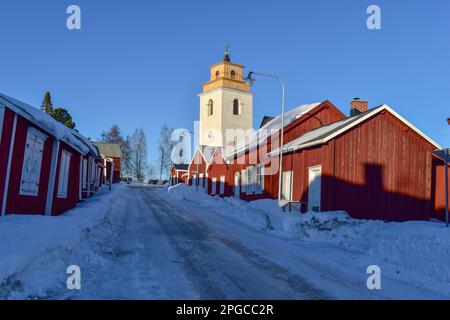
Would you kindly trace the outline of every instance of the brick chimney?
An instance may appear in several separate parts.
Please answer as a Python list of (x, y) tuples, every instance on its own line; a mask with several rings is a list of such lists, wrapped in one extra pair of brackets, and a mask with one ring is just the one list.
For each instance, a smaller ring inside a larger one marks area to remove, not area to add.
[(368, 101), (362, 100), (359, 98), (354, 98), (350, 103), (350, 114), (351, 116), (355, 116), (368, 110)]

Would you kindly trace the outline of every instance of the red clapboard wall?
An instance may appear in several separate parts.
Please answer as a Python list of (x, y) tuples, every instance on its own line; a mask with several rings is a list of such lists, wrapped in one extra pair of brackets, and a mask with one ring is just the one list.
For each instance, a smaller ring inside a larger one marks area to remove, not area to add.
[(432, 186), (432, 151), (436, 148), (394, 116), (385, 110), (323, 145), (289, 154), (285, 156), (284, 170), (293, 170), (293, 198), (308, 202), (308, 176), (309, 168), (318, 165), (322, 165), (321, 211), (346, 210), (352, 217), (361, 218), (399, 221), (429, 219), (432, 208), (431, 190)]

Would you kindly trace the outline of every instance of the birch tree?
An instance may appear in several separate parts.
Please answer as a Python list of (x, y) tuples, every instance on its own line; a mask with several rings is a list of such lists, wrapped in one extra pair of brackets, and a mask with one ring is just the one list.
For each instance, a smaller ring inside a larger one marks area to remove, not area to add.
[(148, 173), (147, 146), (146, 137), (143, 129), (137, 129), (133, 134), (130, 139), (130, 147), (131, 151), (130, 156), (130, 162), (133, 175), (137, 180), (139, 182), (143, 183)]
[(161, 128), (159, 144), (159, 149), (160, 177), (159, 175), (160, 181), (163, 177), (163, 176), (167, 177), (171, 167), (172, 163), (171, 156), (173, 146), (174, 148), (174, 143), (172, 140), (172, 134), (173, 130), (166, 125)]

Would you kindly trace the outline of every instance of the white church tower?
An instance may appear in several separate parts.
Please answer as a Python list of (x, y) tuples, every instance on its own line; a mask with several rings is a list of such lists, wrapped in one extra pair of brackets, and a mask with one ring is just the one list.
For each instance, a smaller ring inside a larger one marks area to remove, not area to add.
[[(226, 143), (226, 129), (241, 129), (245, 131), (253, 128), (253, 95), (250, 91), (249, 85), (244, 82), (244, 66), (237, 64), (231, 62), (228, 47), (227, 47), (224, 60), (210, 67), (210, 81), (203, 85), (203, 93), (199, 94), (200, 100), (200, 145), (224, 147)], [(228, 144), (234, 145), (234, 141)]]

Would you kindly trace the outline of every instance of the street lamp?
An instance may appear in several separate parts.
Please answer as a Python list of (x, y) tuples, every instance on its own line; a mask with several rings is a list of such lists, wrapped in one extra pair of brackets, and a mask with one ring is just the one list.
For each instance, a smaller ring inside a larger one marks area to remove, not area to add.
[(248, 76), (246, 79), (246, 84), (252, 86), (255, 79), (252, 78), (253, 75), (268, 77), (277, 80), (280, 84), (282, 89), (281, 124), (280, 154), (279, 165), (279, 188), (278, 199), (279, 205), (281, 204), (282, 194), (282, 188), (283, 176), (282, 172), (283, 156), (284, 134), (284, 121), (285, 99), (285, 85), (282, 79), (274, 75), (265, 73), (253, 72), (249, 72)]

